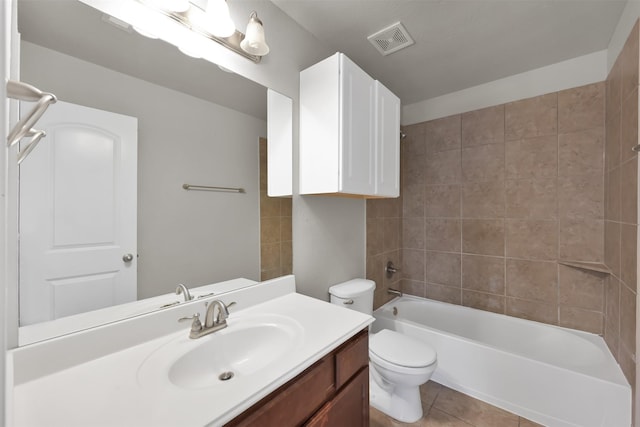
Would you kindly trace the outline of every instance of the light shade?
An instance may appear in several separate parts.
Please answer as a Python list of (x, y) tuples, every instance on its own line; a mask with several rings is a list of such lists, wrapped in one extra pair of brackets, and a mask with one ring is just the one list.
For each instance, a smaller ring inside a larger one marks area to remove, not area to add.
[(246, 35), (240, 45), (244, 51), (252, 55), (263, 56), (269, 53), (269, 48), (267, 44), (266, 45), (264, 30), (262, 22), (258, 19), (256, 11), (251, 13), (248, 25), (247, 24)]
[(224, 38), (229, 37), (235, 33), (236, 29), (235, 25), (230, 16), (229, 9), (226, 0), (208, 0), (205, 13), (195, 14), (189, 17), (194, 25), (199, 28), (206, 31), (215, 36)]
[(144, 0), (144, 3), (153, 7), (168, 11), (175, 12), (184, 12), (188, 10), (190, 6), (190, 0)]

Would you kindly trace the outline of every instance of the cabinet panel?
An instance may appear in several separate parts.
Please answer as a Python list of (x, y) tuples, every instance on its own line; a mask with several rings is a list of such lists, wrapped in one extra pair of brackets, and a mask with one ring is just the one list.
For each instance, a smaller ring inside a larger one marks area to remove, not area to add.
[(376, 178), (376, 194), (380, 196), (395, 197), (399, 197), (400, 175), (400, 99), (378, 81), (375, 82), (376, 114), (376, 169), (377, 173)]
[(368, 366), (368, 331), (364, 330), (345, 346), (336, 352), (336, 388), (339, 389), (355, 374), (363, 367)]
[(339, 67), (339, 55), (334, 55), (300, 73), (300, 94), (299, 167), (299, 189), (301, 194), (336, 193), (339, 187), (339, 163), (340, 159), (338, 140), (340, 130), (339, 107), (340, 82)]
[(335, 392), (334, 379), (335, 371), (333, 353), (310, 368), (293, 382), (289, 383), (273, 393), (227, 425), (234, 426), (277, 427), (300, 425), (330, 397)]
[(329, 402), (305, 424), (308, 427), (334, 427), (338, 426), (361, 427), (369, 427), (369, 384), (368, 380), (369, 372), (368, 367), (365, 368)]
[(352, 194), (370, 194), (375, 187), (375, 143), (374, 126), (375, 104), (374, 80), (345, 56), (341, 54), (340, 59), (341, 86), (340, 103), (343, 112), (338, 116), (342, 119), (341, 128), (341, 145), (339, 152), (341, 156), (340, 179), (340, 191)]

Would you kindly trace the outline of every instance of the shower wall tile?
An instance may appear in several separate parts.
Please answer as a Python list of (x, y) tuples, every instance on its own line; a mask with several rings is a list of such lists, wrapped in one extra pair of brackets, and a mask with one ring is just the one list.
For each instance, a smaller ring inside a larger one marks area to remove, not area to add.
[(604, 333), (605, 341), (632, 385), (635, 385), (635, 356), (636, 314), (637, 270), (638, 178), (637, 153), (631, 150), (638, 142), (638, 100), (640, 35), (637, 20), (606, 81), (606, 96), (605, 161), (607, 172), (605, 176), (605, 263), (611, 271), (605, 282), (605, 302)]
[(638, 89), (636, 88), (632, 93), (623, 98), (621, 110), (620, 150), (621, 156), (620, 160), (622, 163), (638, 154), (631, 149), (638, 144)]
[(621, 172), (622, 168), (617, 167), (606, 175), (606, 179), (605, 198), (606, 202), (605, 217), (607, 220), (619, 222), (621, 218)]
[(510, 141), (526, 138), (557, 134), (557, 122), (558, 110), (557, 93), (549, 94), (505, 104), (505, 140)]
[(462, 185), (462, 218), (500, 218), (504, 217), (505, 207), (505, 190), (503, 181), (492, 181), (488, 182), (475, 182)]
[[(558, 138), (558, 175), (563, 176), (580, 175), (589, 172), (596, 172), (600, 174), (604, 166), (604, 149), (605, 131), (604, 126), (601, 126), (582, 131), (570, 133), (560, 134)], [(598, 123), (604, 123), (604, 120)]]
[(596, 334), (603, 334), (603, 316), (602, 312), (592, 311), (574, 307), (561, 307), (559, 309), (559, 326), (582, 330)]
[(427, 286), (424, 281), (419, 281), (406, 279), (402, 279), (400, 284), (400, 288), (401, 292), (412, 295), (420, 297), (427, 298)]
[(366, 222), (367, 256), (379, 254), (383, 252), (383, 218), (368, 218)]
[(604, 261), (604, 221), (592, 219), (560, 219), (559, 246), (559, 259), (599, 263)]
[(462, 291), (460, 287), (454, 287), (446, 286), (435, 284), (427, 283), (426, 288), (426, 297), (432, 299), (453, 304), (462, 305)]
[(513, 316), (550, 324), (558, 324), (558, 309), (556, 305), (543, 302), (507, 297), (506, 310), (506, 314)]
[(425, 224), (423, 218), (404, 218), (402, 222), (403, 231), (402, 236), (403, 248), (410, 249), (425, 249)]
[(616, 277), (621, 277), (621, 244), (620, 223), (611, 221), (605, 221), (605, 263), (606, 265)]
[(530, 220), (507, 219), (505, 222), (506, 234), (506, 256), (509, 257), (533, 260), (553, 260), (557, 259), (558, 235), (558, 221)]
[(457, 219), (425, 219), (426, 235), (426, 249), (431, 250), (435, 250), (455, 252), (459, 252), (461, 248), (461, 221)]
[(452, 185), (427, 185), (425, 188), (425, 216), (428, 218), (459, 218), (461, 211), (461, 192), (459, 183)]
[(491, 144), (462, 149), (462, 177), (464, 182), (491, 181), (504, 180), (504, 164), (505, 148), (504, 144)]
[(400, 218), (394, 217), (383, 218), (383, 251), (387, 252), (399, 249), (401, 245), (402, 228), (401, 227), (402, 222)]
[(499, 106), (491, 107), (462, 114), (462, 146), (466, 148), (468, 147), (487, 144), (500, 143), (504, 142), (504, 104)]
[(425, 178), (427, 184), (453, 184), (460, 183), (461, 179), (461, 154), (460, 150), (451, 150), (429, 154), (426, 160), (426, 173)]
[(556, 303), (558, 298), (558, 281), (557, 264), (554, 262), (530, 261), (526, 260), (506, 259), (506, 294), (509, 296), (531, 300), (537, 300)]
[(559, 291), (558, 293), (560, 306), (574, 307), (604, 313), (605, 285), (606, 274), (568, 267), (563, 265), (558, 265)]
[(459, 149), (461, 146), (461, 115), (455, 115), (453, 116), (447, 117), (427, 122), (425, 132), (427, 152), (429, 153), (433, 153), (450, 150)]
[(616, 60), (612, 68), (606, 81), (605, 98), (606, 98), (605, 113), (608, 121), (609, 116), (620, 112), (621, 101), (622, 97), (622, 60), (620, 55)]
[(557, 216), (557, 184), (555, 179), (524, 179), (520, 180), (508, 180), (505, 187), (506, 199), (506, 218), (526, 219), (555, 220)]
[(638, 222), (638, 160), (637, 156), (627, 161), (620, 166), (620, 222), (635, 224)]
[(607, 114), (605, 129), (605, 152), (606, 168), (609, 172), (620, 164), (621, 150), (620, 142), (621, 134), (621, 119), (620, 106), (618, 106), (618, 111), (610, 113), (608, 111)]
[(426, 273), (425, 252), (420, 250), (403, 249), (401, 269), (403, 279), (425, 282), (426, 278)]
[(403, 218), (414, 217), (424, 217), (425, 213), (425, 186), (421, 183), (413, 183), (407, 184), (407, 183), (403, 186), (406, 190), (402, 198), (403, 206), (402, 214)]
[(540, 137), (507, 142), (505, 152), (505, 175), (507, 179), (547, 179), (557, 177), (558, 169), (558, 139), (557, 135), (551, 135)]
[(558, 93), (558, 133), (573, 132), (590, 128), (604, 122), (605, 112), (605, 82), (601, 82), (562, 91)]
[(636, 327), (636, 294), (633, 292), (623, 284), (620, 287), (620, 341), (621, 347), (625, 349), (632, 354), (635, 354), (636, 342), (635, 325)]
[(590, 173), (583, 175), (571, 175), (558, 178), (558, 210), (560, 218), (591, 219), (604, 219), (604, 189), (603, 174)]
[(271, 217), (267, 218), (261, 218), (260, 223), (260, 236), (261, 242), (266, 244), (279, 243), (281, 234), (280, 219), (279, 217)]
[[(368, 248), (368, 262), (377, 262), (375, 273), (367, 265), (367, 275), (380, 276), (388, 257), (403, 268), (397, 280), (381, 279), (385, 290), (393, 283), (407, 293), (550, 323), (563, 325), (605, 334), (609, 345), (617, 344), (620, 333), (608, 320), (621, 312), (606, 314), (605, 276), (559, 265), (558, 260), (604, 262), (622, 264), (620, 250), (622, 246), (619, 218), (624, 195), (619, 191), (622, 184), (621, 146), (619, 141), (623, 130), (622, 120), (633, 115), (633, 104), (624, 112), (623, 101), (631, 97), (622, 93), (622, 65), (617, 65), (618, 79), (589, 85), (443, 118), (402, 128), (407, 135), (401, 145), (402, 172), (400, 204), (384, 206), (367, 205), (369, 219), (376, 217), (386, 224), (390, 218), (400, 220), (397, 242), (400, 246), (397, 257), (383, 235), (382, 253), (374, 255)], [(367, 233), (376, 249), (380, 247), (379, 235), (367, 222)], [(633, 200), (628, 198), (626, 215), (632, 217)], [(389, 299), (377, 289), (376, 304)], [(609, 113), (610, 104), (619, 104), (617, 116)], [(634, 135), (633, 126), (625, 125), (626, 135)], [(634, 168), (629, 165), (626, 175), (633, 176)]]
[(426, 254), (426, 281), (432, 284), (437, 284), (456, 287), (461, 287), (461, 255), (458, 253), (450, 253), (427, 251)]
[(505, 311), (505, 297), (503, 296), (468, 290), (463, 289), (462, 294), (462, 305), (487, 311), (503, 314)]
[(621, 263), (620, 268), (620, 279), (628, 288), (634, 292), (636, 292), (637, 272), (637, 226), (629, 224), (620, 224), (620, 240), (621, 244), (620, 251), (620, 259)]
[(463, 289), (481, 291), (494, 294), (504, 295), (505, 291), (505, 259), (502, 257), (494, 257), (467, 255), (462, 255), (462, 285)]
[(473, 219), (464, 219), (462, 222), (462, 250), (466, 253), (503, 256), (505, 251), (504, 244), (504, 220), (500, 219), (495, 220)]

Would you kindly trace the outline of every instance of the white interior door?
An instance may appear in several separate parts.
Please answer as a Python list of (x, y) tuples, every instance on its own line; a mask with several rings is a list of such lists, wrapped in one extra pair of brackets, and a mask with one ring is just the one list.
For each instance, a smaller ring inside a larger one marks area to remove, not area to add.
[(136, 299), (137, 251), (137, 119), (131, 117), (59, 101), (51, 106), (36, 126), (48, 134), (20, 166), (19, 242), (20, 248), (20, 325), (27, 325), (131, 301)]

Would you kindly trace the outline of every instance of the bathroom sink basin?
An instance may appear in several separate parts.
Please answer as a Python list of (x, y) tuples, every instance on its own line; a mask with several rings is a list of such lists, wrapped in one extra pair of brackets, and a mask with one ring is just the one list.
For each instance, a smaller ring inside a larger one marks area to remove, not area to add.
[(188, 339), (188, 330), (159, 348), (146, 359), (138, 371), (138, 380), (141, 385), (158, 386), (167, 381), (177, 387), (189, 389), (198, 389), (221, 385), (226, 382), (242, 381), (262, 373), (277, 364), (283, 363), (286, 355), (302, 343), (302, 327), (294, 320), (284, 316), (270, 315), (229, 318), (227, 328), (197, 339)]

